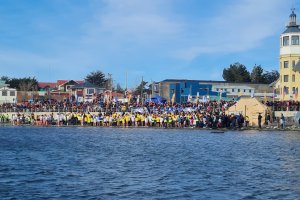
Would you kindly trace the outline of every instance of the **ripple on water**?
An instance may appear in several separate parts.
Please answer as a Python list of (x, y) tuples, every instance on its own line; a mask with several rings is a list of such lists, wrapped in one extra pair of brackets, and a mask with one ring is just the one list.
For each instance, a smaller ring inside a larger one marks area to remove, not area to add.
[(82, 128), (49, 128), (27, 127), (0, 127), (0, 199), (7, 199), (131, 199), (300, 199), (300, 134), (287, 132), (235, 132), (227, 132), (223, 134), (211, 134), (207, 131), (192, 130), (144, 129)]

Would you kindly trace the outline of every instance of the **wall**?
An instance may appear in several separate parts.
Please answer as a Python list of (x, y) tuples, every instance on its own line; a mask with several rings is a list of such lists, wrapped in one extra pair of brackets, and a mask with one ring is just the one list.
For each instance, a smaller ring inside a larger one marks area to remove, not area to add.
[[(0, 89), (0, 104), (7, 103), (15, 103), (17, 99), (17, 93), (16, 89), (10, 88), (5, 87), (4, 89), (4, 87)], [(3, 96), (5, 90), (7, 94), (6, 96)]]

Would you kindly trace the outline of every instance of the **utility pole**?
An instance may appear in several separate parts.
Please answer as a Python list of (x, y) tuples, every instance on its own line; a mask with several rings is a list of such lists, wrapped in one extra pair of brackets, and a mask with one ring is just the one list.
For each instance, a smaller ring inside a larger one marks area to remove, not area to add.
[(112, 91), (113, 87), (112, 83), (113, 85), (112, 80), (112, 74), (108, 73), (108, 77), (109, 81), (108, 89), (110, 90), (110, 98), (112, 98)]
[(125, 73), (125, 86), (126, 92), (128, 89), (128, 85), (127, 74), (127, 70)]
[(141, 101), (143, 105), (143, 86), (144, 88), (143, 81), (143, 77), (142, 75), (141, 88)]

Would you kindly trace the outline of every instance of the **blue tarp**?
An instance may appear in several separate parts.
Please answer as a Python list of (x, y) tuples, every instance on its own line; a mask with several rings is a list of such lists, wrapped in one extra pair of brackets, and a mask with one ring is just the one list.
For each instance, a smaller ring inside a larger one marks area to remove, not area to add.
[(163, 97), (159, 96), (155, 96), (151, 98), (145, 100), (145, 102), (149, 102), (160, 103), (165, 103), (168, 101)]

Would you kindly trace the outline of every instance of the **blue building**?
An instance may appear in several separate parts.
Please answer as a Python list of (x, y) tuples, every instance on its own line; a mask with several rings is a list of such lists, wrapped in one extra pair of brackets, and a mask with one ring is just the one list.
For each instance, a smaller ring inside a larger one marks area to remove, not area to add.
[(220, 99), (220, 96), (226, 98), (226, 92), (222, 93), (214, 91), (212, 91), (212, 84), (204, 84), (200, 83), (197, 81), (182, 81), (184, 82), (170, 83), (170, 92), (169, 97), (170, 97), (169, 101), (172, 101), (172, 98), (175, 92), (175, 102), (178, 103), (183, 103), (187, 102), (190, 94), (193, 100), (198, 96), (200, 100), (204, 98), (206, 99), (208, 98), (212, 100), (213, 99)]

